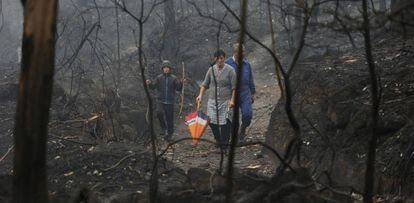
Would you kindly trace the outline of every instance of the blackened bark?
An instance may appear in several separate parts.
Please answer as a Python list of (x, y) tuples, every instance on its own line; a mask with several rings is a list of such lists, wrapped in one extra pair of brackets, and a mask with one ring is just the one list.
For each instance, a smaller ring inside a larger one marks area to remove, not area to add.
[(372, 104), (371, 115), (372, 123), (371, 136), (368, 145), (367, 166), (365, 174), (365, 181), (363, 199), (365, 203), (369, 203), (373, 202), (372, 196), (375, 173), (375, 162), (377, 143), (377, 136), (378, 114), (379, 104), (378, 87), (377, 72), (376, 74), (375, 66), (372, 54), (372, 49), (370, 37), (370, 22), (368, 16), (368, 6), (367, 0), (362, 0), (363, 8), (363, 19), (364, 17), (363, 26), (363, 33), (365, 45), (366, 54), (366, 58), (368, 66), (370, 76), (371, 88), (371, 98)]
[(302, 8), (298, 5), (295, 4), (294, 8), (293, 6), (294, 20), (293, 39), (293, 46), (291, 51), (292, 55), (293, 55), (296, 50), (296, 47), (298, 47), (299, 41), (301, 38), (301, 29), (303, 25), (303, 15)]
[(165, 27), (165, 39), (164, 59), (167, 59), (173, 62), (173, 64), (177, 64), (176, 58), (177, 48), (177, 40), (176, 33), (177, 35), (176, 26), (175, 11), (174, 0), (168, 0), (164, 3)]
[(401, 0), (392, 0), (391, 3), (391, 11), (392, 29), (405, 35), (413, 36), (414, 34), (414, 3), (413, 1)]
[[(269, 25), (271, 35), (272, 47), (271, 47), (273, 52), (276, 53), (276, 39), (275, 32), (273, 26), (273, 22), (271, 9), (271, 5), (270, 0), (267, 0), (268, 15)], [(280, 89), (281, 93), (281, 97), (284, 99), (285, 97), (285, 93), (283, 84), (282, 79), (281, 72), (280, 68), (277, 63), (274, 63), (275, 67), (275, 70), (277, 78), (278, 85)]]
[(14, 134), (15, 150), (13, 184), (13, 202), (48, 202), (47, 187), (46, 158), (46, 152), (47, 130), (53, 83), (54, 65), (56, 20), (57, 6), (57, 0), (27, 0), (22, 2), (24, 6), (24, 30), (22, 44), (22, 58), (21, 73), (19, 87)]
[(383, 12), (386, 11), (387, 7), (386, 4), (386, 0), (379, 0), (379, 10)]
[[(232, 198), (233, 188), (233, 184), (232, 180), (234, 168), (235, 148), (237, 143), (239, 123), (239, 107), (238, 94), (241, 88), (241, 84), (240, 80), (242, 71), (242, 62), (243, 58), (239, 57), (237, 62), (238, 66), (237, 71), (237, 78), (235, 98), (235, 105), (233, 108), (233, 122), (231, 139), (230, 144), (230, 148), (228, 160), (227, 171), (227, 179), (226, 186), (227, 184), (226, 202), (233, 202)], [(238, 42), (239, 44), (238, 51), (238, 55), (241, 56), (243, 55), (243, 44), (245, 40), (245, 34), (247, 18), (247, 0), (243, 0), (241, 3), (240, 26), (240, 33)]]

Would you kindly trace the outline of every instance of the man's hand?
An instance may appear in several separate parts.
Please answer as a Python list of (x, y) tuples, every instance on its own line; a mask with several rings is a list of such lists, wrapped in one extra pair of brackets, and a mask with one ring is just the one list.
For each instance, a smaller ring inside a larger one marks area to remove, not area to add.
[(151, 84), (151, 81), (147, 79), (146, 82), (147, 85)]

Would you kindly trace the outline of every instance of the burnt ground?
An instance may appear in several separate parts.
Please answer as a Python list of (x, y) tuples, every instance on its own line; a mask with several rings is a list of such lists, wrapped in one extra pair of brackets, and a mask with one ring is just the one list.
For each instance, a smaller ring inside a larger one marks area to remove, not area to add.
[[(53, 104), (52, 115), (49, 125), (48, 152), (47, 156), (49, 192), (52, 199), (59, 202), (65, 202), (70, 199), (74, 200), (80, 193), (85, 194), (86, 188), (93, 192), (92, 198), (98, 199), (98, 202), (106, 200), (117, 200), (122, 202), (139, 200), (146, 201), (152, 167), (151, 149), (148, 140), (138, 132), (134, 141), (126, 139), (107, 142), (92, 135), (82, 124), (88, 117), (78, 117), (74, 119), (59, 121), (53, 112), (57, 110), (59, 105)], [(194, 188), (189, 184), (186, 172), (191, 168), (200, 168), (213, 174), (218, 171), (222, 154), (210, 142), (201, 142), (197, 147), (193, 147), (190, 139), (173, 145), (166, 152), (160, 162), (160, 194), (180, 188), (184, 192), (186, 188), (194, 192)], [(258, 73), (256, 77), (257, 92), (254, 107), (254, 118), (248, 132), (247, 139), (251, 141), (264, 141), (264, 136), (270, 114), (279, 96), (279, 90), (276, 86), (276, 81), (273, 75)], [(3, 78), (2, 92), (0, 104), (0, 140), (0, 154), (5, 155), (13, 145), (13, 123), (16, 103), (14, 94), (18, 86), (9, 87), (9, 84), (15, 84), (17, 76), (13, 77)], [(240, 173), (260, 174), (262, 176), (269, 176), (273, 174), (275, 167), (270, 159), (262, 154), (260, 145), (237, 148), (235, 166)], [(0, 163), (1, 185), (10, 185), (11, 181), (13, 158), (13, 151), (11, 150)], [(177, 116), (176, 129), (174, 139), (189, 138), (187, 127), (184, 123), (184, 119)], [(8, 201), (11, 193), (11, 187), (2, 187), (0, 194), (4, 201)], [(167, 147), (167, 143), (159, 138), (158, 150), (162, 151)], [(209, 140), (214, 141), (211, 131), (207, 130), (203, 138)], [(224, 156), (224, 168), (228, 157)], [(55, 95), (54, 100), (60, 99)]]
[[(88, 128), (83, 128), (82, 123), (90, 117), (83, 114), (76, 115), (62, 121), (56, 111), (60, 109), (59, 102), (61, 98), (55, 94), (49, 127), (48, 152), (48, 187), (51, 198), (56, 202), (67, 202), (83, 195), (96, 202), (148, 202), (148, 185), (153, 165), (150, 145), (143, 130), (133, 133), (132, 139), (120, 139), (116, 141), (99, 136)], [(211, 197), (210, 192), (219, 191), (223, 183), (219, 177), (214, 176), (219, 168), (221, 155), (212, 143), (202, 142), (196, 147), (192, 147), (190, 139), (173, 145), (160, 160), (159, 166), (160, 202), (219, 202), (223, 200), (221, 195)], [(268, 58), (260, 50), (254, 50), (248, 57), (252, 61), (258, 91), (254, 105), (254, 119), (251, 126), (248, 130), (248, 141), (266, 141), (265, 137), (275, 132), (288, 135), (288, 131), (268, 127), (272, 112), (276, 114), (284, 115), (279, 105), (278, 111), (274, 111), (280, 93), (275, 81), (274, 71), (268, 63)], [(243, 174), (249, 178), (246, 182), (241, 181), (237, 182), (238, 194), (242, 194), (257, 188), (258, 183), (274, 174), (275, 166), (269, 156), (261, 153), (262, 149), (259, 145), (237, 148), (235, 162), (237, 178)], [(12, 146), (13, 140), (12, 136), (15, 107), (15, 97), (13, 93), (17, 92), (16, 82), (17, 78), (14, 69), (8, 69), (7, 77), (2, 78), (0, 84), (0, 137), (2, 141), (0, 145), (0, 155), (4, 156)], [(11, 179), (13, 159), (13, 153), (9, 153), (0, 163), (0, 202), (6, 202), (10, 200), (11, 188), (6, 186), (11, 185)], [(182, 118), (177, 117), (175, 139), (190, 137)], [(316, 57), (306, 61), (307, 65), (302, 67), (305, 71), (308, 67), (331, 66), (322, 63), (320, 58)], [(167, 143), (159, 137), (158, 151), (160, 152), (167, 147)], [(282, 117), (273, 121), (276, 128), (286, 125)], [(382, 56), (387, 60), (401, 56), (391, 50), (390, 56)], [(209, 140), (213, 140), (211, 133), (208, 129), (203, 138)], [(342, 59), (340, 55), (330, 56), (335, 59)], [(100, 134), (111, 134), (104, 129)], [(189, 107), (193, 98), (187, 98)], [(364, 57), (361, 50), (357, 57)], [(307, 133), (312, 134), (312, 129), (306, 129)], [(120, 115), (129, 113), (121, 110)], [(279, 141), (284, 137), (275, 136)], [(303, 87), (304, 92), (311, 89)], [(317, 116), (318, 110), (311, 106), (315, 111)], [(262, 58), (266, 58), (267, 62), (263, 62)], [(364, 67), (362, 62), (358, 67)], [(302, 90), (298, 88), (299, 95)], [(109, 124), (104, 122), (104, 127)]]

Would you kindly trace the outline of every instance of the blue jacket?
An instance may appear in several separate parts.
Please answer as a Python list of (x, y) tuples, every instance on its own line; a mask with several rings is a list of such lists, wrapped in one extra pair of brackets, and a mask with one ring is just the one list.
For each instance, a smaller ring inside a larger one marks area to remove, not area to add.
[[(241, 85), (241, 89), (239, 93), (239, 98), (242, 100), (247, 99), (251, 99), (252, 94), (255, 94), (256, 91), (251, 66), (247, 59), (243, 59), (242, 66), (242, 70), (240, 80)], [(224, 62), (226, 63), (233, 67), (237, 74), (237, 65), (233, 58), (234, 57), (230, 57)]]

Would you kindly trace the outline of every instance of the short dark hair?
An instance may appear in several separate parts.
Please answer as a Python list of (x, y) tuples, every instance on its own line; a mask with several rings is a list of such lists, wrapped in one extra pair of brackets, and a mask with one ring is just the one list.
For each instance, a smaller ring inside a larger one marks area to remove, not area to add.
[(219, 49), (214, 53), (214, 57), (218, 57), (221, 56), (226, 57), (226, 53), (223, 51), (225, 50)]
[[(233, 53), (237, 53), (239, 50), (240, 44), (239, 43), (235, 43), (235, 45), (234, 43), (232, 49)], [(243, 44), (241, 45), (243, 52), (245, 50), (245, 46)]]

